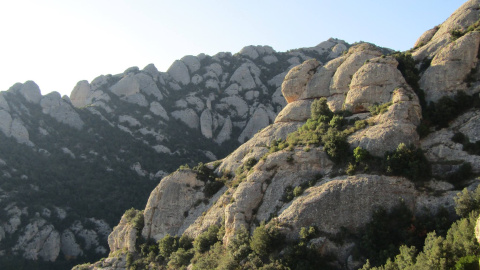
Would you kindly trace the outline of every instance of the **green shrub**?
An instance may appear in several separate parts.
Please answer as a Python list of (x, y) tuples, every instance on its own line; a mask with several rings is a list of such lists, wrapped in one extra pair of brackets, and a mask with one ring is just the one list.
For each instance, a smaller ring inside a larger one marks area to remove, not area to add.
[(293, 191), (293, 196), (296, 197), (297, 197), (303, 194), (303, 188), (300, 186), (298, 186), (294, 188)]
[(451, 34), (450, 40), (453, 41), (454, 41), (461, 37), (465, 34), (464, 32), (458, 29), (454, 29), (450, 31), (450, 36)]
[(322, 140), (324, 145), (324, 150), (333, 161), (339, 162), (347, 156), (349, 151), (349, 145), (347, 142), (346, 136), (340, 131), (336, 129), (330, 128), (327, 133), (322, 136)]
[(178, 249), (178, 239), (177, 237), (173, 237), (168, 234), (165, 237), (158, 241), (158, 245), (159, 253), (165, 260), (169, 260), (170, 255)]
[(194, 255), (194, 251), (192, 250), (186, 250), (180, 247), (177, 251), (172, 253), (169, 260), (168, 265), (171, 269), (179, 269), (183, 266), (187, 266), (191, 263), (190, 262)]
[(311, 106), (311, 118), (315, 120), (322, 118), (324, 121), (328, 122), (333, 115), (332, 111), (329, 108), (327, 104), (327, 99), (323, 97), (322, 98), (314, 100)]
[(372, 115), (376, 115), (385, 113), (392, 104), (392, 102), (387, 102), (389, 103), (379, 104), (375, 104), (371, 106), (368, 108), (370, 112)]
[(465, 256), (459, 259), (455, 265), (455, 270), (478, 270), (480, 269), (479, 265), (479, 261), (480, 257), (473, 255), (467, 255), (469, 256)]
[(193, 245), (196, 253), (203, 253), (209, 250), (211, 246), (215, 244), (218, 240), (217, 234), (218, 234), (220, 228), (218, 226), (214, 225), (209, 227), (207, 231), (201, 234), (194, 240)]
[(346, 173), (348, 174), (346, 175), (350, 175), (350, 176), (355, 174), (356, 168), (356, 166), (354, 164), (350, 163), (349, 163), (347, 167)]
[(454, 197), (455, 205), (455, 210), (457, 214), (461, 217), (467, 217), (469, 213), (473, 211), (480, 210), (480, 186), (473, 191), (470, 191), (465, 188)]
[(255, 229), (251, 238), (250, 245), (251, 250), (256, 254), (261, 257), (265, 257), (273, 250), (278, 247), (277, 244), (281, 241), (280, 236), (276, 228), (273, 227), (267, 228), (264, 222), (263, 222)]
[(359, 146), (354, 149), (353, 154), (354, 157), (356, 162), (363, 162), (370, 158), (370, 153), (366, 150)]
[(404, 143), (400, 143), (395, 151), (385, 153), (384, 160), (384, 167), (386, 172), (393, 175), (402, 176), (406, 177), (414, 181), (421, 181), (429, 179), (431, 175), (431, 167), (428, 161), (424, 155), (421, 149), (417, 149), (412, 145), (407, 147)]

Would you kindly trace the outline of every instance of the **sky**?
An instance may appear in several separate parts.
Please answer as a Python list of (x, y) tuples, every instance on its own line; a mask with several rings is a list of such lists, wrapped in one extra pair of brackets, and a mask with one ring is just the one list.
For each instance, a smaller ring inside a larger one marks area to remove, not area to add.
[(91, 81), (102, 74), (118, 74), (130, 67), (137, 66), (141, 69), (152, 62), (159, 71), (166, 71), (173, 61), (187, 55), (197, 55), (201, 53), (213, 55), (219, 52), (238, 52), (246, 45), (268, 45), (279, 51), (314, 46), (331, 37), (342, 39), (349, 43), (365, 41), (381, 46), (402, 51), (410, 49), (421, 34), (446, 20), (465, 0), (459, 0), (301, 0), (291, 1), (251, 0), (234, 1), (228, 0), (178, 0), (174, 1), (154, 0), (10, 0), (0, 0), (0, 90), (8, 90), (15, 82), (35, 81), (39, 86), (43, 95), (55, 91), (68, 96), (78, 81), (85, 80)]

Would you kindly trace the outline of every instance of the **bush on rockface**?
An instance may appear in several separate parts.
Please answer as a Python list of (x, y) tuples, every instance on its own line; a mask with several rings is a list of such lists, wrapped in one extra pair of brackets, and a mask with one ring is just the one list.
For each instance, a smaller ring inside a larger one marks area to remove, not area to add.
[(386, 152), (384, 158), (384, 166), (386, 173), (394, 175), (403, 176), (413, 181), (421, 181), (428, 180), (431, 175), (431, 167), (428, 161), (424, 155), (422, 150), (414, 147), (413, 145), (407, 146), (402, 143), (398, 145), (397, 150)]

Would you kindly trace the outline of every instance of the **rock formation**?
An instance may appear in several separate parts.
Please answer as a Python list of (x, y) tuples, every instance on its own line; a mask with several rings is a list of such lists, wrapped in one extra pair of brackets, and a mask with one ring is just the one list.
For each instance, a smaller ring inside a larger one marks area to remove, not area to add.
[[(471, 163), (473, 173), (478, 173), (479, 156), (464, 151), (462, 145), (453, 141), (454, 133), (466, 134), (471, 143), (479, 141), (478, 108), (474, 108), (460, 115), (445, 128), (432, 131), (426, 138), (420, 138), (417, 129), (423, 119), (420, 98), (399, 69), (399, 60), (387, 50), (368, 43), (360, 43), (349, 48), (346, 53), (324, 63), (309, 59), (301, 63), (293, 58), (289, 61), (300, 64), (285, 75), (272, 79), (268, 84), (280, 87), (288, 105), (281, 110), (272, 124), (264, 128), (225, 158), (214, 164), (216, 175), (235, 172), (231, 181), (237, 184), (224, 187), (210, 198), (204, 197), (205, 186), (197, 172), (180, 170), (163, 179), (151, 194), (144, 214), (145, 224), (142, 237), (158, 240), (167, 234), (177, 235), (186, 234), (194, 238), (214, 224), (225, 226), (223, 242), (226, 246), (242, 227), (252, 232), (260, 221), (270, 222), (270, 226), (275, 226), (291, 240), (297, 239), (301, 227), (315, 226), (325, 236), (312, 240), (324, 255), (330, 250), (337, 259), (339, 266), (349, 269), (358, 264), (350, 256), (354, 243), (335, 244), (328, 238), (346, 228), (351, 232), (357, 232), (371, 220), (372, 214), (379, 207), (389, 210), (403, 203), (417, 215), (425, 214), (427, 209), (434, 213), (445, 207), (453, 214), (454, 197), (458, 192), (453, 185), (439, 180), (463, 164)], [(338, 172), (322, 146), (296, 146), (271, 153), (269, 147), (273, 141), (284, 139), (310, 118), (310, 108), (313, 99), (325, 97), (332, 112), (347, 111), (352, 114), (347, 120), (364, 119), (366, 126), (348, 134), (347, 140), (351, 149), (359, 146), (378, 158), (404, 144), (420, 147), (433, 167), (433, 177), (423, 184), (429, 188), (420, 188), (404, 177), (365, 173), (349, 176)], [(477, 96), (480, 90), (477, 86), (480, 77), (470, 71), (477, 66), (477, 54), (480, 41), (477, 32), (469, 32), (454, 41), (450, 39), (451, 30), (465, 30), (479, 19), (479, 1), (468, 1), (443, 24), (425, 33), (416, 44), (412, 56), (418, 61), (432, 60), (429, 67), (421, 69), (419, 84), (425, 91), (427, 101), (436, 101), (445, 96), (451, 96), (461, 90)], [(230, 79), (231, 84), (224, 92), (231, 97), (236, 97), (258, 84), (255, 69), (244, 64)], [(247, 109), (233, 98), (222, 98), (225, 103), (231, 105), (232, 126), (237, 126)], [(261, 58), (273, 64), (275, 59), (262, 57), (268, 50), (256, 47), (246, 47), (240, 53), (253, 60)], [(287, 187), (298, 187), (307, 184), (306, 188), (290, 202), (283, 199)], [(213, 121), (207, 112), (202, 113), (201, 128), (204, 135), (209, 136)], [(249, 113), (257, 114), (256, 122), (268, 116), (268, 109), (248, 109)], [(372, 114), (368, 109), (381, 104), (385, 109), (378, 114)], [(230, 127), (229, 118), (218, 122), (218, 127)], [(245, 171), (245, 165), (253, 160), (257, 163)], [(249, 137), (244, 129), (239, 141)], [(471, 188), (477, 185), (474, 181), (464, 183)], [(469, 83), (463, 81), (469, 73), (472, 77)], [(251, 119), (245, 127), (254, 125)], [(175, 197), (186, 198), (179, 202)], [(216, 108), (228, 110), (228, 106)], [(279, 77), (285, 78), (282, 84)], [(281, 97), (278, 93), (272, 98)]]

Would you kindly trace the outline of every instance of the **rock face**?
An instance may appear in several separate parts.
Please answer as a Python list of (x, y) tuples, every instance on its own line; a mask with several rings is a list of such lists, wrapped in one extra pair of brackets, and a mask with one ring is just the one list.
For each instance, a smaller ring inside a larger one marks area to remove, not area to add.
[(83, 127), (84, 123), (78, 114), (68, 102), (61, 98), (60, 94), (57, 92), (53, 92), (41, 98), (40, 105), (42, 108), (42, 112), (51, 116), (60, 122), (68, 125), (73, 127), (77, 129), (81, 129)]
[(285, 80), (282, 84), (282, 92), (284, 96), (288, 103), (292, 102), (297, 100), (301, 94), (305, 91), (305, 87), (312, 76), (315, 72), (320, 63), (314, 59), (306, 61), (302, 64), (294, 68), (289, 72), (285, 78)]
[[(188, 171), (178, 171), (163, 179), (160, 184), (152, 193), (145, 208), (144, 217), (145, 215), (145, 226), (141, 234), (147, 239), (152, 238), (158, 240), (164, 237), (167, 233), (171, 235), (179, 235), (179, 231), (185, 218), (184, 213), (188, 213), (195, 203), (204, 199), (204, 194), (200, 191), (195, 191), (204, 186), (204, 182), (197, 180), (195, 173)], [(183, 196), (181, 200), (178, 200), (179, 196)]]
[(123, 215), (118, 225), (114, 228), (112, 232), (108, 238), (108, 244), (110, 248), (110, 253), (114, 253), (115, 251), (120, 250), (124, 248), (130, 252), (135, 252), (135, 245), (138, 231), (128, 220), (127, 216)]
[(480, 33), (476, 32), (471, 32), (442, 48), (435, 56), (432, 60), (430, 67), (424, 73), (420, 81), (420, 86), (425, 90), (427, 101), (436, 101), (445, 95), (452, 96), (460, 90), (467, 91), (467, 84), (466, 79), (472, 69), (476, 67), (478, 60), (477, 56), (479, 47), (480, 37)]
[[(415, 60), (422, 63), (424, 66), (431, 61), (430, 65), (421, 76), (420, 85), (425, 91), (427, 101), (436, 101), (443, 96), (452, 96), (459, 91), (465, 91), (471, 94), (479, 91), (477, 87), (471, 87), (469, 81), (478, 81), (478, 74), (473, 73), (473, 69), (477, 68), (478, 58), (479, 33), (474, 31), (468, 32), (468, 27), (474, 24), (479, 18), (479, 10), (480, 2), (477, 0), (469, 0), (458, 9), (442, 24), (424, 33), (418, 41), (412, 54)], [(463, 35), (457, 39), (451, 34), (455, 31)]]

